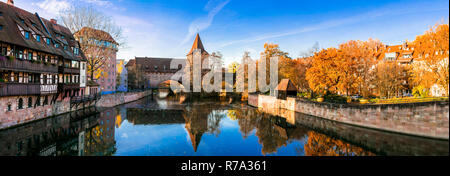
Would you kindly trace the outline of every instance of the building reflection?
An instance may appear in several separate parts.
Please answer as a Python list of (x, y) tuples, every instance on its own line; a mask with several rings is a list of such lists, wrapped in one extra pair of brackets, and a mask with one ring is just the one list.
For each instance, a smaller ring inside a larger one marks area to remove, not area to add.
[[(104, 156), (114, 155), (117, 150), (115, 135), (117, 129), (121, 128), (124, 122), (134, 125), (151, 125), (178, 124), (185, 129), (189, 137), (194, 152), (202, 151), (202, 138), (206, 135), (219, 136), (224, 128), (220, 126), (222, 121), (230, 120), (237, 125), (243, 139), (257, 137), (258, 142), (261, 146), (261, 155), (268, 155), (277, 154), (282, 147), (294, 147), (298, 155), (319, 156), (394, 155), (432, 155), (438, 153), (448, 153), (448, 143), (443, 145), (445, 142), (426, 139), (418, 139), (414, 137), (387, 133), (344, 125), (304, 115), (287, 112), (274, 112), (268, 113), (264, 110), (252, 108), (245, 105), (225, 105), (217, 102), (203, 102), (193, 103), (168, 100), (154, 100), (144, 99), (139, 101), (114, 108), (100, 110), (93, 108), (62, 115), (54, 118), (45, 119), (20, 126), (0, 131), (0, 155), (38, 156)], [(436, 146), (430, 150), (429, 146)], [(398, 140), (402, 144), (398, 146)]]
[(101, 155), (108, 154), (108, 152), (96, 152), (103, 149), (97, 149), (97, 147), (92, 145), (96, 143), (102, 143), (98, 146), (114, 146), (114, 125), (112, 129), (107, 122), (109, 121), (114, 124), (114, 118), (110, 118), (114, 112), (114, 109), (110, 112), (100, 112), (94, 107), (66, 114), (57, 117), (44, 119), (39, 121), (21, 126), (0, 131), (0, 156), (75, 156), (92, 155), (97, 154)]

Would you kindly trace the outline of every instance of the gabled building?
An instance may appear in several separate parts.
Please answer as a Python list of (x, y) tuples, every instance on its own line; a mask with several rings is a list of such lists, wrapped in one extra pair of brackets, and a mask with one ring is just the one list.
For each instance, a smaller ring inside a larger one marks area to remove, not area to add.
[[(96, 82), (100, 85), (100, 89), (102, 94), (108, 94), (116, 92), (116, 56), (118, 49), (118, 44), (110, 34), (104, 31), (91, 28), (87, 27), (83, 27), (82, 29), (74, 33), (75, 39), (85, 48), (85, 52), (87, 60), (87, 67), (92, 67), (94, 64), (94, 70), (95, 68), (93, 79)], [(102, 61), (94, 63), (93, 60), (96, 60), (92, 57), (99, 57)], [(88, 68), (86, 77), (90, 77), (90, 71)]]
[(401, 45), (386, 46), (384, 53), (381, 54), (382, 60), (387, 61), (396, 61), (400, 63), (401, 64), (412, 64), (412, 63), (414, 60), (414, 45), (410, 43), (406, 42)]
[(79, 50), (80, 46), (71, 33), (69, 29), (58, 24), (56, 20), (49, 20), (42, 18), (36, 13), (34, 14), (14, 6), (13, 0), (8, 0), (8, 3), (0, 2), (0, 110), (1, 114), (12, 114), (26, 116), (32, 118), (33, 115), (29, 113), (17, 113), (25, 109), (37, 109), (40, 107), (53, 104), (57, 101), (63, 101), (75, 96), (81, 95), (80, 82), (80, 62), (86, 61), (83, 53)]

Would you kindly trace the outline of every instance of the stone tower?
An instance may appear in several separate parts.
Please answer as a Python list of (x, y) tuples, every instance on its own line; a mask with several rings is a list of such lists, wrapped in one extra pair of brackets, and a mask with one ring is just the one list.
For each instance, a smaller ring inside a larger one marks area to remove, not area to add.
[(209, 53), (205, 50), (199, 35), (197, 32), (197, 34), (191, 49), (187, 55), (187, 61), (185, 69), (186, 70), (185, 73), (190, 73), (190, 90), (193, 91), (194, 91), (193, 85), (195, 80), (194, 79), (194, 55), (199, 54), (200, 54), (201, 61), (200, 65), (195, 65), (195, 67), (199, 68), (203, 68), (200, 70), (195, 70), (201, 72), (201, 77), (202, 77), (211, 69), (205, 69), (202, 67), (202, 63), (207, 59), (209, 58)]

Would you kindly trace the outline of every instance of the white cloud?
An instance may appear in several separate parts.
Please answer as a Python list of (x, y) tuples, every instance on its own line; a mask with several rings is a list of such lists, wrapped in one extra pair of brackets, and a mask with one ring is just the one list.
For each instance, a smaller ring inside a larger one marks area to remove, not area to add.
[(81, 0), (87, 3), (94, 4), (98, 6), (105, 7), (109, 7), (113, 5), (111, 2), (104, 0)]
[(67, 0), (45, 0), (43, 1), (35, 4), (39, 7), (44, 10), (48, 13), (52, 15), (57, 15), (60, 11), (71, 7), (71, 3)]
[(222, 1), (213, 0), (209, 0), (204, 9), (208, 11), (208, 15), (200, 18), (198, 18), (191, 22), (190, 26), (189, 27), (188, 33), (180, 45), (183, 45), (187, 43), (196, 33), (206, 29), (211, 25), (213, 21), (215, 16), (230, 2), (230, 0)]

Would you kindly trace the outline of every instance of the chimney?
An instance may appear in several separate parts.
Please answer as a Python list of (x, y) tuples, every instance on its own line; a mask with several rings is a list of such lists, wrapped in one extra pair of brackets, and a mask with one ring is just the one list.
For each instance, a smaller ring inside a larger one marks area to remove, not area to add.
[(52, 24), (56, 25), (57, 24), (57, 20), (56, 19), (52, 19), (50, 20)]
[(14, 0), (8, 0), (7, 3), (9, 5), (15, 6), (14, 5)]

